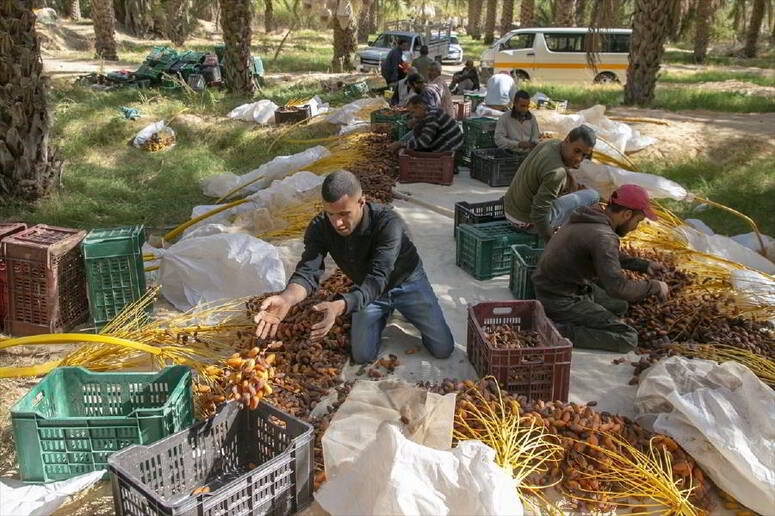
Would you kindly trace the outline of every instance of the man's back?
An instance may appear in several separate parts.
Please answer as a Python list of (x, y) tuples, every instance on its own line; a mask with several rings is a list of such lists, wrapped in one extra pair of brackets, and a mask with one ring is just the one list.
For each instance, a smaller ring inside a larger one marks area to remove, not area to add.
[(427, 81), (429, 80), (428, 73), (430, 66), (433, 64), (434, 60), (425, 55), (426, 56), (421, 56), (412, 61), (412, 65), (423, 78)]
[(550, 184), (543, 186), (546, 188), (557, 189), (557, 194), (565, 185), (565, 179), (566, 173), (560, 149), (561, 145), (561, 140), (550, 140), (539, 143), (525, 159), (513, 179), (504, 197), (504, 206), (508, 214), (523, 222), (532, 222), (531, 213), (535, 197), (545, 182)]
[(487, 91), (484, 102), (489, 105), (494, 106), (505, 106), (511, 102), (516, 91), (516, 85), (513, 79), (510, 75), (503, 73), (497, 73), (488, 80), (486, 87)]

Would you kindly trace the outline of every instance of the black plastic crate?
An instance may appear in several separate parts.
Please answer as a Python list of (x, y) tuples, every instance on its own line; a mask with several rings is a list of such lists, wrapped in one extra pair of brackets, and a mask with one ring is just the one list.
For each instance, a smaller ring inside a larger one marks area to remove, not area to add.
[(527, 153), (517, 153), (503, 149), (496, 148), (494, 149), (476, 149), (471, 152), (471, 163), (470, 174), (471, 178), (487, 183), (491, 187), (498, 187), (509, 186), (513, 178), (527, 155)]
[[(133, 446), (113, 455), (109, 459), (115, 508), (117, 515), (136, 516), (149, 514), (199, 516), (264, 514), (281, 515), (294, 514), (306, 508), (312, 501), (313, 431), (311, 426), (265, 403), (251, 411), (241, 409), (238, 403), (232, 401), (222, 406), (215, 416), (148, 446)], [(207, 488), (207, 493), (198, 493), (199, 488)]]
[(472, 225), (490, 222), (502, 221), (506, 220), (505, 215), (503, 198), (497, 200), (478, 203), (470, 203), (463, 201), (455, 203), (453, 237), (455, 236), (457, 227), (462, 224), (468, 224)]

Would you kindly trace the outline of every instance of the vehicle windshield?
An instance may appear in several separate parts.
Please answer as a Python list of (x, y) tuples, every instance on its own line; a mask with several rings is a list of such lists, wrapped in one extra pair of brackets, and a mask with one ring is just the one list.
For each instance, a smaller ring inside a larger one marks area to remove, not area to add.
[(411, 42), (409, 37), (392, 34), (382, 33), (376, 40), (371, 47), (382, 48), (393, 48), (396, 40), (405, 41)]
[(459, 40), (458, 40), (457, 36), (451, 36), (450, 41), (451, 44), (459, 44)]

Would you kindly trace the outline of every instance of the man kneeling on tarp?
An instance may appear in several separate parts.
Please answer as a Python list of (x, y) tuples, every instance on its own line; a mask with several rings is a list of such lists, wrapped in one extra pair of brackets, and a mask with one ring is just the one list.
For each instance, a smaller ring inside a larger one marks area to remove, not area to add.
[(402, 219), (390, 207), (365, 201), (359, 180), (350, 172), (340, 171), (328, 175), (322, 184), (323, 212), (312, 220), (305, 233), (303, 254), (285, 290), (264, 300), (256, 317), (257, 335), (261, 338), (274, 337), (278, 326), (292, 307), (318, 289), (326, 255), (330, 254), (337, 265), (354, 283), (352, 290), (331, 301), (315, 305), (313, 309), (323, 314), (322, 321), (312, 326), (311, 340), (321, 340), (332, 327), (337, 316), (352, 313), (351, 342), (353, 360), (357, 363), (367, 363), (376, 360), (379, 351), (382, 332), (393, 310), (397, 310), (421, 332), (423, 344), (435, 358), (448, 358), (453, 351), (454, 341), (435, 294), (426, 276), (421, 260)]
[(559, 229), (547, 244), (532, 279), (537, 299), (542, 302), (547, 315), (556, 323), (561, 332), (573, 342), (574, 347), (626, 352), (633, 350), (637, 346), (638, 332), (620, 320), (627, 310), (629, 302), (636, 302), (654, 294), (663, 300), (668, 294), (667, 283), (652, 279), (632, 280), (627, 278), (622, 268), (653, 275), (663, 269), (659, 263), (620, 255), (620, 238), (636, 228), (645, 216), (655, 221), (656, 217), (649, 205), (648, 193), (637, 185), (622, 185), (612, 195), (606, 209), (588, 206), (577, 208), (572, 214), (568, 223)]

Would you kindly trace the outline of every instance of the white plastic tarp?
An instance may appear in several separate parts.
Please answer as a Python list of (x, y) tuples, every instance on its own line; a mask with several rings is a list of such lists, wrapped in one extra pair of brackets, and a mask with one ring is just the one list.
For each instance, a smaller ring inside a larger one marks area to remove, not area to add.
[(368, 122), (369, 120), (363, 118), (359, 118), (360, 113), (367, 108), (376, 110), (387, 106), (387, 102), (381, 98), (364, 98), (356, 100), (341, 107), (335, 110), (326, 116), (325, 120), (330, 123), (338, 125), (352, 125), (358, 122)]
[(602, 199), (608, 199), (613, 191), (620, 186), (626, 184), (635, 184), (644, 188), (652, 198), (681, 200), (686, 198), (687, 192), (682, 186), (675, 182), (660, 176), (626, 170), (613, 166), (591, 162), (585, 159), (579, 168), (570, 171), (578, 182), (595, 189), (600, 193)]
[(43, 484), (27, 484), (15, 479), (0, 479), (0, 515), (27, 516), (39, 516), (51, 514), (71, 496), (90, 487), (101, 479), (105, 474), (105, 470), (87, 473), (65, 480)]
[(770, 307), (775, 306), (775, 281), (769, 277), (757, 272), (749, 270), (733, 270), (730, 275), (730, 280), (734, 289), (735, 299), (739, 307), (755, 308)]
[(289, 156), (278, 156), (263, 164), (259, 167), (241, 176), (232, 173), (228, 173), (210, 176), (202, 180), (203, 194), (212, 197), (221, 197), (243, 185), (247, 185), (241, 190), (242, 195), (254, 193), (270, 185), (272, 181), (281, 179), (312, 164), (321, 159), (330, 156), (330, 151), (322, 146), (314, 146), (303, 151)]
[[(762, 234), (761, 237), (762, 241), (761, 243), (755, 232), (748, 232), (750, 233), (741, 234), (730, 237), (738, 243), (746, 247), (762, 254), (772, 261), (775, 261), (775, 238)], [(765, 248), (762, 248), (762, 242), (763, 242)]]
[(481, 515), (518, 516), (523, 514), (514, 481), (507, 473), (494, 462), (495, 451), (478, 441), (464, 441), (454, 449), (442, 451), (418, 444), (403, 435), (397, 424), (386, 422), (380, 426), (367, 447), (359, 454), (351, 465), (322, 486), (315, 496), (321, 507), (333, 516), (382, 516), (403, 515), (410, 516)]
[(740, 244), (728, 237), (721, 235), (708, 235), (683, 224), (674, 230), (685, 239), (691, 249), (700, 252), (713, 255), (770, 275), (775, 274), (775, 264), (766, 258), (751, 249)]
[(265, 125), (274, 123), (274, 114), (278, 107), (275, 103), (268, 99), (264, 99), (256, 102), (241, 105), (235, 108), (228, 114), (228, 118), (251, 122), (261, 125)]
[(206, 236), (183, 239), (168, 248), (162, 257), (160, 272), (161, 294), (179, 310), (185, 311), (201, 303), (214, 302), (220, 300), (259, 295), (263, 293), (282, 290), (286, 280), (285, 271), (277, 250), (274, 246), (247, 234), (218, 233)]
[(720, 363), (674, 356), (661, 361), (648, 370), (640, 381), (635, 403), (639, 414), (638, 421), (648, 428), (670, 436), (688, 452), (718, 486), (751, 509), (763, 514), (771, 514), (775, 505), (775, 393), (744, 366), (735, 362)]

